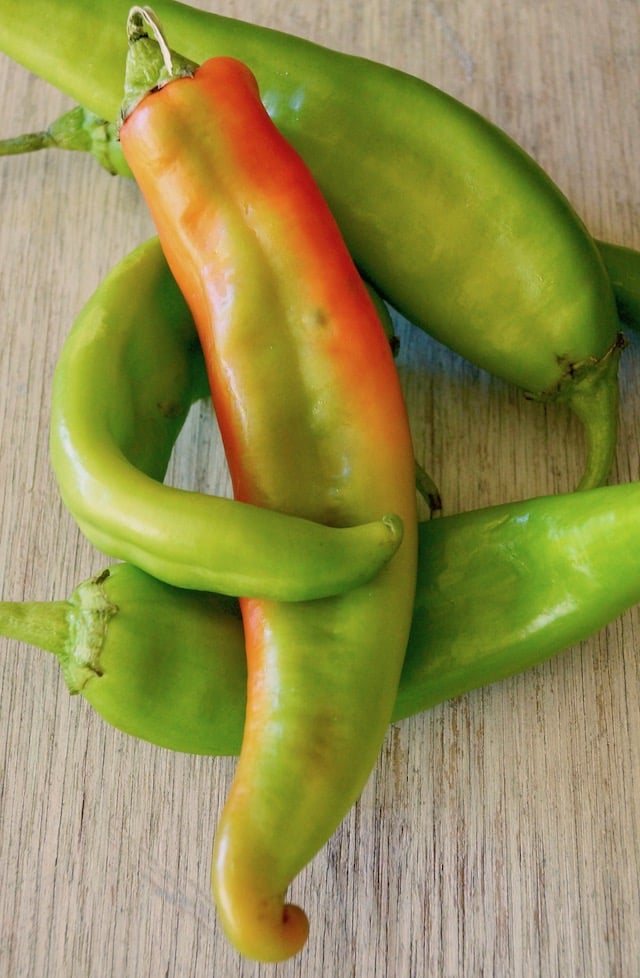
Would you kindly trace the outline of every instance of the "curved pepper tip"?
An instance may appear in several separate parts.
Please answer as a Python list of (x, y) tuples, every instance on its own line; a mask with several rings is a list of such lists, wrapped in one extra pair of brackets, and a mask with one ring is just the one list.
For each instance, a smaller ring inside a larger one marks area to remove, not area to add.
[(283, 904), (279, 902), (272, 907), (265, 908), (266, 912), (263, 918), (255, 921), (255, 926), (240, 932), (227, 931), (228, 936), (239, 952), (247, 958), (264, 963), (277, 963), (290, 959), (300, 952), (306, 943), (309, 932), (309, 921), (304, 911), (296, 904)]
[(286, 960), (297, 954), (306, 943), (309, 932), (309, 920), (301, 908), (285, 901), (286, 890), (294, 872), (265, 848), (255, 836), (256, 825), (229, 812), (229, 800), (219, 823), (214, 842), (212, 857), (212, 891), (220, 922), (228, 940), (242, 956), (258, 962), (273, 963)]
[(306, 943), (309, 932), (309, 922), (306, 914), (298, 905), (284, 902), (281, 895), (267, 896), (257, 893), (248, 886), (244, 893), (236, 894), (233, 900), (225, 899), (218, 888), (216, 901), (224, 930), (229, 940), (240, 954), (249, 959), (265, 963), (275, 963), (287, 960), (299, 953)]

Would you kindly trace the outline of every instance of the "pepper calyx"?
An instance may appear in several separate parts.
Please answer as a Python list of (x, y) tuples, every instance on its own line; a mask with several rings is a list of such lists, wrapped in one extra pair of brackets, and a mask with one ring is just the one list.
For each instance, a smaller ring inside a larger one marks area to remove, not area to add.
[(103, 674), (101, 667), (101, 657), (104, 647), (110, 619), (119, 611), (118, 607), (109, 600), (103, 584), (110, 574), (108, 569), (99, 575), (79, 585), (69, 597), (67, 618), (68, 630), (68, 639), (64, 649), (58, 656), (65, 681), (72, 694), (80, 693), (90, 680)]
[(121, 105), (118, 129), (147, 95), (180, 78), (193, 77), (199, 65), (169, 48), (159, 21), (153, 10), (145, 6), (133, 6), (129, 12), (127, 23), (128, 49), (125, 74), (124, 97)]
[(581, 363), (573, 364), (556, 390), (533, 398), (540, 400), (553, 400), (566, 404), (582, 423), (587, 442), (587, 458), (585, 468), (577, 488), (581, 490), (590, 489), (606, 484), (614, 461), (617, 440), (619, 391), (618, 374), (620, 355), (627, 341), (620, 331), (602, 357), (589, 359)]

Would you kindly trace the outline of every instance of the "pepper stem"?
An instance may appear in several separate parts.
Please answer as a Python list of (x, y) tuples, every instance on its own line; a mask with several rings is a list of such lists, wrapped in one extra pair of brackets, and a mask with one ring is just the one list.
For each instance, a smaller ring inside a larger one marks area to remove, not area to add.
[(420, 495), (429, 508), (431, 517), (439, 513), (442, 509), (442, 501), (439, 489), (433, 479), (425, 469), (415, 460), (415, 470), (416, 486)]
[(587, 440), (587, 462), (577, 489), (584, 490), (604, 485), (608, 480), (615, 456), (618, 428), (618, 408), (619, 396), (618, 369), (620, 354), (626, 342), (620, 333), (615, 342), (595, 366), (576, 378), (567, 389), (564, 395), (571, 410), (582, 422)]
[(47, 129), (40, 132), (28, 133), (0, 141), (0, 156), (17, 155), (50, 148), (91, 153), (103, 167), (113, 174), (131, 177), (131, 172), (124, 158), (117, 136), (115, 125), (101, 118), (78, 104), (58, 117)]
[(172, 76), (174, 71), (172, 53), (166, 41), (159, 21), (154, 11), (149, 6), (133, 6), (130, 11), (128, 17), (127, 30), (129, 43), (132, 44), (143, 38), (149, 38), (149, 27), (159, 47), (167, 74)]
[(18, 136), (0, 140), (0, 156), (19, 155), (36, 151), (47, 148), (54, 147), (58, 145), (52, 137), (48, 129), (44, 131), (24, 134)]
[(59, 661), (67, 687), (72, 694), (79, 693), (90, 679), (101, 674), (100, 661), (110, 620), (119, 610), (108, 598), (104, 586), (109, 574), (108, 570), (76, 587), (67, 601), (11, 602), (0, 602), (0, 635), (29, 644), (55, 655)]
[(59, 657), (63, 654), (68, 640), (69, 629), (67, 618), (69, 604), (65, 601), (31, 601), (16, 602), (2, 601), (0, 605), (0, 636), (35, 646), (44, 651), (50, 652)]
[(120, 114), (120, 126), (124, 122), (142, 100), (151, 92), (159, 89), (171, 82), (184, 77), (193, 77), (198, 65), (169, 48), (159, 21), (153, 10), (145, 6), (133, 6), (129, 12), (127, 23), (127, 33), (129, 45), (125, 73), (125, 92)]

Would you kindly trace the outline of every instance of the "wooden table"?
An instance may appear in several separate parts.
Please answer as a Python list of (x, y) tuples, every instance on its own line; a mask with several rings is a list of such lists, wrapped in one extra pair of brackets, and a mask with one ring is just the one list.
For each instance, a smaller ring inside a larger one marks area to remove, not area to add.
[[(312, 931), (306, 951), (285, 965), (261, 966), (239, 959), (220, 933), (209, 894), (210, 853), (217, 815), (232, 777), (234, 761), (176, 756), (128, 738), (105, 725), (80, 698), (69, 698), (54, 660), (15, 642), (2, 641), (0, 662), (0, 974), (9, 978), (220, 978), (275, 975), (338, 978), (634, 978), (640, 967), (640, 621), (634, 609), (590, 640), (532, 671), (393, 726), (364, 795), (330, 842), (295, 883), (295, 895), (311, 913)], [(221, 0), (200, 5), (387, 62), (427, 79), (489, 116), (535, 156), (567, 194), (593, 234), (640, 248), (640, 21), (636, 0), (456, 0), (287, 3), (282, 0)], [(0, 333), (0, 578), (4, 600), (60, 598), (107, 562), (81, 536), (60, 502), (48, 462), (47, 431), (52, 373), (63, 339), (81, 306), (114, 263), (153, 231), (134, 184), (106, 175), (89, 157), (44, 153), (0, 161)], [(577, 423), (558, 406), (543, 408), (449, 352), (402, 322), (400, 363), (419, 457), (440, 484), (448, 512), (570, 489), (584, 456)], [(0, 137), (44, 126), (70, 103), (62, 94), (0, 57)], [(207, 415), (191, 418), (174, 462), (174, 473), (211, 492), (227, 487), (224, 459)], [(638, 477), (640, 414), (640, 354), (632, 343), (623, 356), (620, 444), (614, 474), (616, 482)]]

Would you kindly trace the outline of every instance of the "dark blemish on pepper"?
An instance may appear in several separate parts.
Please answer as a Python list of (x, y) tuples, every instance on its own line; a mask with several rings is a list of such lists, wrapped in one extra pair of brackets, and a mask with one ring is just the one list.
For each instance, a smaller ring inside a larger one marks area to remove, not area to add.
[(157, 401), (157, 408), (160, 415), (168, 419), (173, 419), (181, 416), (183, 410), (181, 405), (178, 401), (172, 400), (167, 401)]
[(315, 326), (322, 327), (327, 325), (330, 317), (322, 307), (318, 307), (311, 313), (310, 320), (311, 324)]

